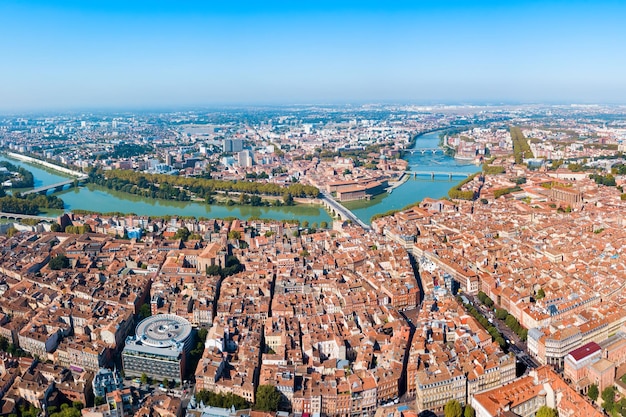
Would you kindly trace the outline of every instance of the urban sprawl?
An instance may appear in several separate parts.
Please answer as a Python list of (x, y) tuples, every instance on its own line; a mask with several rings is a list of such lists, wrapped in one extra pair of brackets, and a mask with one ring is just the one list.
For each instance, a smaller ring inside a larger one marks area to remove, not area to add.
[[(0, 140), (9, 163), (0, 167), (3, 184), (0, 253), (0, 413), (7, 416), (98, 417), (151, 416), (348, 416), (534, 416), (554, 410), (560, 417), (626, 415), (626, 219), (626, 160), (626, 107), (579, 106), (470, 107), (364, 106), (360, 107), (315, 107), (101, 115), (6, 116), (0, 119)], [(46, 187), (29, 194), (34, 186), (24, 160), (47, 165), (76, 178), (56, 187), (93, 185), (152, 198), (244, 205), (325, 204), (368, 199), (401, 186), (412, 174), (406, 156), (423, 132), (441, 131), (438, 152), (476, 163), (476, 172), (452, 187), (447, 198), (425, 198), (402, 209), (376, 215), (365, 227), (338, 212), (332, 222), (316, 224), (258, 219), (196, 219), (173, 213), (168, 217), (80, 211), (36, 217), (53, 204), (63, 206)]]

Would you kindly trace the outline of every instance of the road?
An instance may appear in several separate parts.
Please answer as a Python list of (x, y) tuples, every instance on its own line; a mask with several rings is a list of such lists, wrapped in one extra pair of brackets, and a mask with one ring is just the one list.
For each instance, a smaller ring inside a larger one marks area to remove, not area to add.
[(362, 221), (353, 213), (337, 202), (331, 195), (324, 191), (321, 191), (322, 199), (338, 213), (340, 213), (342, 218), (351, 220), (355, 224), (357, 224), (366, 230), (370, 230), (370, 226), (367, 225)]
[(465, 293), (460, 293), (472, 302), (474, 306), (478, 308), (482, 315), (486, 317), (503, 336), (509, 345), (509, 351), (515, 354), (518, 361), (526, 366), (527, 369), (533, 369), (538, 367), (540, 365), (527, 353), (527, 344), (518, 337), (503, 321), (496, 319), (494, 312), (495, 311), (482, 304), (478, 298)]

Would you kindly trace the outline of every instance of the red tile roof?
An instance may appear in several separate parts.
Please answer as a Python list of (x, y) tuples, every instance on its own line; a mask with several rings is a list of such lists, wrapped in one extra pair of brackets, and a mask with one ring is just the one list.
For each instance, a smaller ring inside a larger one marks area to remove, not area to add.
[(595, 342), (589, 342), (581, 347), (576, 349), (569, 353), (577, 362), (601, 350), (601, 347)]

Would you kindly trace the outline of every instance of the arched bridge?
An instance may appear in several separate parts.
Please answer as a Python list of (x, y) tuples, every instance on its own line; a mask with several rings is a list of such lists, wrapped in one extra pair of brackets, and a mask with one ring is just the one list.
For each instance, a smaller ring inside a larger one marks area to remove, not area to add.
[(406, 171), (406, 174), (412, 175), (414, 178), (418, 176), (429, 176), (432, 180), (437, 176), (444, 176), (450, 179), (454, 177), (468, 177), (472, 175), (471, 173), (461, 172), (456, 172), (434, 171)]
[(359, 219), (356, 215), (333, 199), (331, 195), (326, 192), (321, 192), (321, 199), (323, 204), (332, 214), (337, 216), (345, 221), (350, 220), (353, 224), (357, 224), (366, 230), (370, 230), (370, 226), (369, 226)]
[(407, 149), (403, 151), (411, 154), (420, 153), (423, 155), (427, 153), (431, 153), (433, 154), (440, 153), (444, 154), (444, 150), (441, 148), (419, 148), (415, 149)]
[(42, 221), (50, 222), (54, 222), (58, 219), (55, 217), (40, 216), (34, 215), (20, 214), (14, 213), (0, 212), (0, 219), (18, 220), (27, 219), (36, 219)]

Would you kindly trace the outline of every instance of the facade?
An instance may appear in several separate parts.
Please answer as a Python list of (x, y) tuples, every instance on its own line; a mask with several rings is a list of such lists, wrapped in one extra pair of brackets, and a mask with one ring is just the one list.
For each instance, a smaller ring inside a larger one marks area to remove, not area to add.
[(140, 376), (144, 373), (150, 377), (159, 380), (166, 379), (181, 383), (185, 368), (185, 356), (191, 342), (191, 324), (186, 320), (178, 316), (169, 314), (161, 314), (147, 318), (138, 324), (136, 330), (136, 336), (127, 338), (125, 347), (122, 353), (123, 366), (126, 376)]

